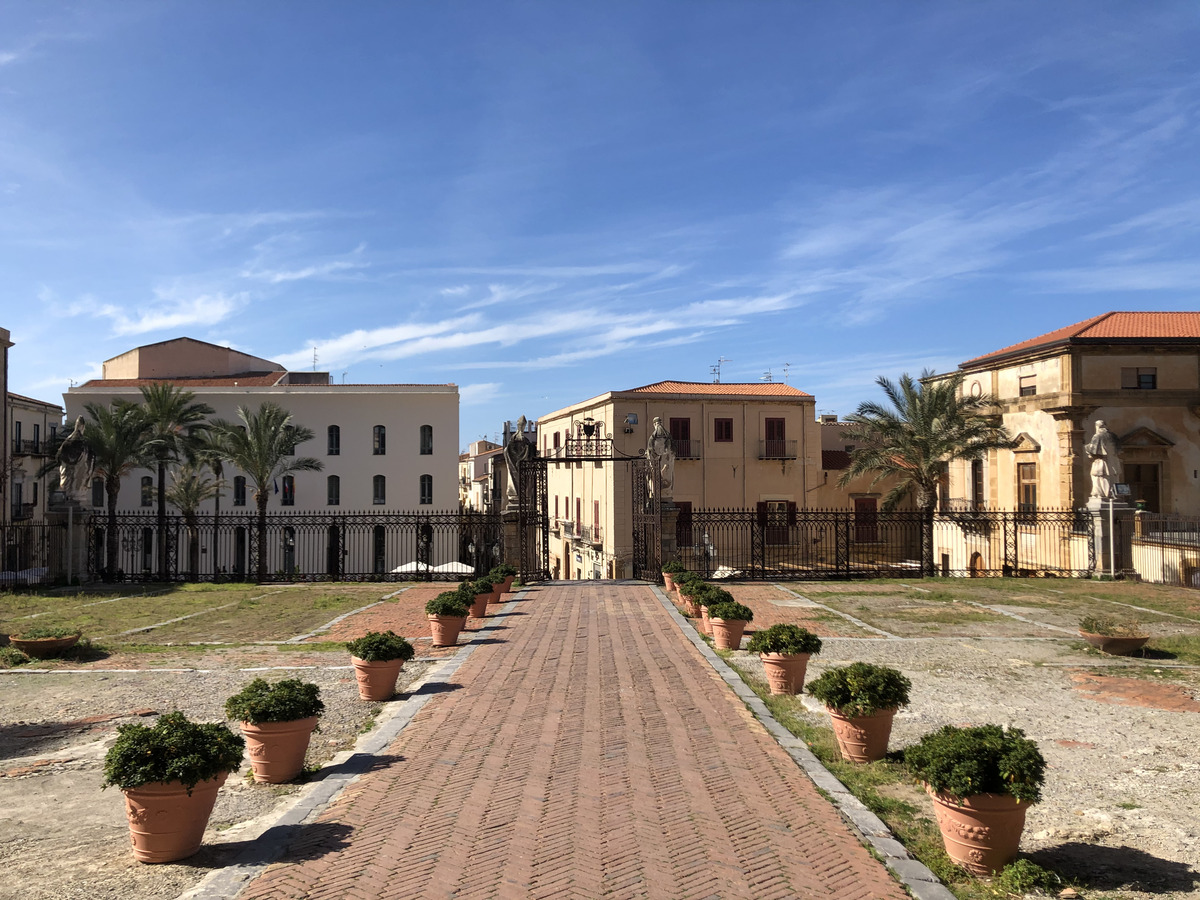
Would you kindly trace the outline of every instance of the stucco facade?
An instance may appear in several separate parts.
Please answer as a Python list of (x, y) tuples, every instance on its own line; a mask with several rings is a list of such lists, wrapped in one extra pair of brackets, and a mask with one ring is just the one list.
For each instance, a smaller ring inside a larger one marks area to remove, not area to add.
[(1102, 419), (1119, 440), (1121, 458), (1133, 500), (1142, 500), (1151, 511), (1200, 514), (1200, 343), (1200, 313), (1141, 313), (1113, 312), (960, 364), (965, 393), (989, 393), (996, 398), (1004, 425), (1016, 441), (1014, 449), (994, 451), (979, 463), (959, 462), (949, 467), (944, 503), (1012, 510), (1031, 505), (1045, 509), (1084, 507), (1091, 492), (1090, 461), (1083, 448)]

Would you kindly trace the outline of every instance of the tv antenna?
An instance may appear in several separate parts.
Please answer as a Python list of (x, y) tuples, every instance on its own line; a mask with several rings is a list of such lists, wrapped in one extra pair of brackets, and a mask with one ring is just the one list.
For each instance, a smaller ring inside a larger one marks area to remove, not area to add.
[(784, 377), (784, 382), (787, 383), (788, 381), (790, 367), (790, 363), (783, 363)]
[(710, 372), (714, 377), (714, 383), (721, 383), (721, 369), (723, 362), (732, 361), (722, 356), (721, 355), (715, 365), (710, 366)]
[(318, 352), (316, 347), (314, 345), (313, 352), (313, 372), (317, 371), (318, 361)]
[(773, 377), (772, 372), (769, 367), (763, 374), (759, 380), (770, 383), (773, 382)]

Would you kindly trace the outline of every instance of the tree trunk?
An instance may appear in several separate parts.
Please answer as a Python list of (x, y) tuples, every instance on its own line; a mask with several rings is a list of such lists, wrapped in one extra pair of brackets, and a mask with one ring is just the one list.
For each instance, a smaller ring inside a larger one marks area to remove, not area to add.
[(922, 575), (930, 578), (936, 574), (934, 559), (934, 520), (936, 505), (936, 501), (921, 507), (922, 557)]
[(266, 511), (268, 499), (268, 493), (264, 490), (255, 492), (255, 498), (257, 510), (257, 558), (256, 562), (258, 583), (263, 584), (266, 579), (267, 551), (266, 544)]
[(105, 544), (105, 572), (103, 578), (105, 582), (116, 581), (119, 541), (117, 530), (117, 503), (120, 484), (120, 479), (109, 479), (105, 478), (107, 510), (107, 530)]
[(167, 543), (165, 482), (166, 468), (166, 460), (159, 460), (157, 467), (157, 501), (158, 579), (165, 582), (169, 581)]
[(188, 541), (188, 558), (189, 578), (193, 581), (199, 581), (199, 564), (200, 560), (199, 545), (199, 531), (198, 522), (194, 512), (184, 514)]
[(212, 565), (214, 582), (219, 581), (221, 576), (219, 560), (220, 520), (220, 491), (219, 487), (214, 499), (213, 529), (212, 544)]

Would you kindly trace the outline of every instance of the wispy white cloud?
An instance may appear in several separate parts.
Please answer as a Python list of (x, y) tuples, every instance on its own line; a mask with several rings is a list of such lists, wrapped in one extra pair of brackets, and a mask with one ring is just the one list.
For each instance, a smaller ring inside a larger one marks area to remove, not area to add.
[(460, 386), (459, 391), (460, 403), (467, 406), (482, 405), (493, 402), (499, 397), (502, 383), (498, 382), (484, 382)]
[(298, 268), (272, 268), (261, 265), (246, 267), (240, 274), (245, 278), (265, 281), (271, 284), (276, 284), (315, 278), (324, 278), (339, 272), (365, 268), (369, 265), (361, 259), (365, 245), (360, 245), (346, 258), (341, 258), (305, 265)]
[(227, 318), (249, 301), (249, 294), (216, 292), (179, 296), (177, 291), (158, 290), (159, 302), (149, 307), (130, 310), (111, 304), (96, 304), (88, 299), (72, 306), (74, 312), (109, 319), (112, 323), (112, 333), (116, 336), (138, 335), (161, 330), (215, 325)]
[(452, 297), (463, 296), (469, 293), (471, 289), (470, 285), (467, 284), (441, 288), (439, 293), (444, 296)]
[(556, 284), (509, 286), (499, 284), (488, 284), (487, 289), (488, 293), (486, 297), (463, 305), (461, 309), (466, 310), (477, 309), (500, 304), (510, 304), (528, 297), (544, 294), (555, 289), (560, 286)]

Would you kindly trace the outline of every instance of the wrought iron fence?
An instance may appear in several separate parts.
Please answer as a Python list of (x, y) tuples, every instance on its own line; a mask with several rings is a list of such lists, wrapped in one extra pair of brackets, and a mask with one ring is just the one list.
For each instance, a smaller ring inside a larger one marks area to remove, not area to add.
[[(371, 512), (336, 514), (269, 514), (264, 532), (265, 580), (270, 581), (409, 581), (413, 580), (452, 581), (481, 576), (502, 560), (500, 516), (492, 513), (450, 511), (436, 512)], [(258, 572), (259, 532), (257, 515), (222, 515), (216, 520), (210, 515), (192, 517), (168, 516), (166, 537), (172, 581), (255, 580)], [(155, 515), (128, 514), (119, 516), (111, 533), (106, 515), (94, 515), (88, 522), (88, 566), (93, 577), (121, 581), (159, 580), (156, 554), (158, 531)], [(113, 570), (107, 571), (109, 549), (116, 546)]]
[(70, 533), (66, 523), (53, 524), (43, 521), (22, 521), (0, 526), (0, 589), (4, 589), (67, 581), (85, 577), (81, 563), (71, 567)]
[(1143, 512), (1125, 513), (1114, 518), (1114, 569), (1127, 574), (1134, 573), (1143, 581), (1195, 588), (1200, 588), (1200, 517)]
[[(677, 531), (679, 562), (707, 578), (797, 580), (892, 577), (921, 577), (924, 524), (919, 511), (873, 512), (837, 510), (798, 510), (791, 507), (785, 516), (771, 515), (761, 509), (697, 509), (679, 520)], [(1092, 519), (1084, 510), (1039, 510), (1032, 514), (1027, 511), (977, 511), (937, 514), (929, 527), (936, 576), (993, 576), (1026, 575), (1076, 577), (1090, 576), (1095, 567)]]

